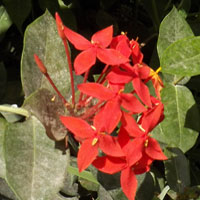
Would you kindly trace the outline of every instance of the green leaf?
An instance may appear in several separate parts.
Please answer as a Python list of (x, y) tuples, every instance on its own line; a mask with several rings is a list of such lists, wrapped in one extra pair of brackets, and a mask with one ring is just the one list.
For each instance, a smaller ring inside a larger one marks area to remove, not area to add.
[(183, 86), (177, 85), (175, 86), (170, 84), (166, 84), (162, 92), (162, 101), (164, 104), (164, 108), (165, 119), (156, 127), (152, 133), (155, 138), (159, 141), (166, 144), (170, 147), (178, 147), (184, 152), (188, 151), (195, 143), (198, 136), (198, 131), (200, 130), (199, 123), (200, 119), (198, 110), (193, 97), (189, 89)]
[(5, 134), (6, 125), (6, 121), (2, 118), (0, 118), (0, 176), (1, 178), (5, 178), (5, 164), (4, 151), (3, 147)]
[(99, 186), (99, 183), (96, 179), (92, 174), (92, 173), (88, 171), (84, 171), (80, 173), (78, 169), (78, 168), (70, 166), (68, 166), (67, 171), (72, 174), (87, 180), (95, 184), (98, 184)]
[(169, 159), (165, 161), (164, 160), (166, 178), (169, 186), (170, 188), (171, 189), (178, 193), (183, 193), (186, 187), (190, 185), (190, 176), (189, 163), (188, 161), (181, 150), (177, 148), (167, 148), (165, 152), (165, 154)]
[(0, 28), (1, 26), (0, 31), (0, 37), (2, 37), (2, 36), (9, 28), (12, 24), (12, 22), (4, 6), (0, 6)]
[(32, 5), (31, 0), (14, 0), (16, 1), (10, 0), (3, 0), (3, 2), (8, 13), (13, 22), (14, 22), (20, 31), (21, 31), (22, 25), (29, 14), (31, 10)]
[(162, 72), (176, 75), (187, 76), (192, 76), (200, 74), (200, 36), (197, 37), (193, 36), (194, 37), (190, 37), (179, 40), (176, 42), (172, 44), (163, 52), (161, 60)]
[(70, 76), (68, 70), (68, 65), (67, 61), (64, 47), (60, 38), (57, 32), (57, 28), (54, 19), (48, 11), (46, 11), (45, 14), (40, 17), (36, 20), (30, 25), (28, 27), (25, 32), (24, 46), (21, 64), (21, 71), (22, 83), (24, 91), (26, 97), (35, 91), (40, 88), (45, 88), (53, 92), (53, 88), (40, 71), (35, 63), (33, 55), (37, 54), (43, 62), (47, 69), (49, 74), (53, 81), (64, 97), (70, 97)]
[(4, 146), (6, 167), (6, 180), (13, 191), (20, 200), (28, 200), (49, 199), (59, 191), (63, 183), (64, 177), (69, 160), (69, 150), (64, 153), (58, 149), (55, 149), (55, 143), (46, 136), (45, 130), (41, 123), (34, 117), (30, 117), (26, 122), (20, 123), (10, 124), (7, 128), (5, 136)]
[(163, 53), (166, 48), (171, 44), (183, 38), (194, 35), (189, 25), (186, 21), (179, 13), (176, 8), (177, 7), (173, 7), (171, 11), (169, 13), (163, 20), (160, 25), (159, 31), (159, 35), (157, 45), (157, 49), (160, 60), (161, 58)]
[(23, 107), (30, 111), (31, 113), (39, 119), (46, 129), (46, 132), (49, 137), (50, 138), (58, 141), (64, 139), (67, 133), (66, 129), (61, 122), (59, 118), (60, 115), (65, 115), (65, 111), (66, 109), (63, 103), (58, 96), (46, 89), (39, 89), (31, 95), (26, 99), (23, 105)]

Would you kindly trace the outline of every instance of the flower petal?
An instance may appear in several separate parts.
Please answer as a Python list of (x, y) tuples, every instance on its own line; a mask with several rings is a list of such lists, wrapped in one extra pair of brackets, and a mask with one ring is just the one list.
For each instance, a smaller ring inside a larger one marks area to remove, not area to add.
[(120, 94), (122, 101), (122, 105), (125, 109), (134, 113), (140, 113), (146, 111), (146, 109), (134, 95), (129, 93), (122, 93)]
[(135, 198), (137, 187), (137, 180), (135, 175), (133, 171), (134, 170), (130, 170), (132, 169), (128, 167), (129, 168), (127, 168), (123, 170), (122, 169), (121, 176), (120, 180), (122, 189), (125, 194), (129, 200), (135, 200)]
[(109, 65), (117, 65), (125, 63), (129, 61), (129, 59), (124, 56), (118, 51), (114, 49), (105, 49), (97, 48), (97, 58), (102, 62)]
[(152, 106), (150, 95), (148, 87), (141, 81), (139, 77), (134, 77), (132, 81), (133, 85), (134, 88), (137, 94), (144, 104), (145, 104), (150, 107)]
[(123, 112), (122, 117), (122, 127), (126, 130), (129, 135), (129, 136), (134, 137), (141, 137), (144, 133), (139, 127), (132, 115), (129, 114), (125, 112)]
[(150, 109), (146, 112), (144, 112), (139, 122), (140, 123), (141, 123), (142, 128), (146, 130), (147, 133), (152, 131), (155, 127), (159, 123), (164, 119), (164, 107), (162, 103), (161, 102), (157, 105), (153, 105), (155, 106), (151, 109)]
[(83, 93), (93, 97), (97, 98), (101, 100), (107, 100), (112, 99), (115, 95), (115, 93), (111, 92), (113, 91), (105, 87), (101, 84), (95, 83), (83, 83), (78, 85), (78, 89)]
[(89, 49), (84, 51), (77, 55), (77, 56), (74, 61), (74, 66), (76, 74), (79, 75), (85, 72), (93, 66), (96, 62), (96, 52), (95, 48), (89, 48)]
[(105, 48), (111, 43), (113, 34), (113, 26), (110, 26), (97, 32), (93, 35), (91, 39), (92, 41), (92, 42), (96, 43), (102, 47), (103, 48)]
[(118, 172), (122, 170), (126, 165), (126, 161), (124, 159), (120, 158), (113, 157), (107, 156), (102, 156), (104, 157), (99, 157), (95, 160), (94, 161), (92, 164), (100, 171), (105, 172), (103, 173), (113, 174)]
[(120, 157), (125, 156), (117, 140), (117, 138), (104, 134), (106, 135), (101, 135), (99, 139), (99, 146), (102, 151), (106, 154), (110, 156), (116, 157)]
[(83, 142), (78, 152), (78, 157), (77, 155), (78, 163), (78, 167), (80, 172), (81, 172), (87, 168), (96, 158), (98, 154), (98, 143), (97, 143), (94, 145), (92, 145), (93, 139), (95, 138), (90, 138), (92, 139), (88, 139)]
[(73, 31), (65, 26), (64, 29), (64, 33), (68, 40), (74, 45), (76, 49), (81, 50), (85, 50), (91, 47), (92, 45), (90, 41), (89, 41), (81, 35)]
[(106, 104), (101, 110), (94, 118), (94, 125), (97, 129), (98, 131), (105, 132), (109, 134), (111, 134), (118, 124), (121, 118), (121, 116), (120, 103), (118, 99), (116, 98), (117, 99), (109, 100)]
[(150, 157), (156, 160), (164, 160), (168, 159), (164, 154), (162, 151), (162, 149), (160, 147), (159, 143), (153, 138), (149, 137), (148, 140), (148, 145), (145, 149), (146, 154)]
[(74, 135), (83, 139), (93, 137), (94, 133), (95, 133), (94, 131), (89, 124), (85, 121), (81, 119), (74, 117), (60, 116), (60, 119), (61, 121), (67, 129), (69, 129)]

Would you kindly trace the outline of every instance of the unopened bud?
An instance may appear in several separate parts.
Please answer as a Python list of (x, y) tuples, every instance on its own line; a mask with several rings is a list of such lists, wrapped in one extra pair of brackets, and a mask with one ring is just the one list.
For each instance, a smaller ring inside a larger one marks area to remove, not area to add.
[(47, 69), (46, 68), (40, 59), (36, 54), (34, 54), (34, 58), (37, 65), (40, 70), (43, 74), (47, 74)]
[(64, 26), (60, 17), (58, 13), (56, 11), (55, 15), (57, 27), (58, 33), (62, 40), (63, 38), (63, 40), (66, 39), (64, 32)]

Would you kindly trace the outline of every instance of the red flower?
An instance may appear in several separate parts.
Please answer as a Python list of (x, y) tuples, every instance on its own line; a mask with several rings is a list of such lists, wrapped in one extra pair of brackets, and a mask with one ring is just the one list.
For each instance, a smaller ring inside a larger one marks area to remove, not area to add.
[(78, 75), (83, 73), (87, 71), (92, 66), (96, 63), (96, 57), (102, 62), (107, 64), (110, 65), (117, 65), (128, 62), (129, 60), (118, 51), (114, 49), (105, 49), (108, 47), (112, 40), (113, 30), (113, 26), (110, 26), (106, 28), (97, 32), (92, 36), (91, 41), (91, 42), (79, 34), (66, 27), (65, 26), (64, 31), (65, 35), (69, 41), (74, 45), (76, 49), (81, 50), (83, 51), (75, 58), (74, 65), (75, 70)]
[(132, 66), (128, 64), (126, 64), (119, 66), (124, 70), (122, 70), (118, 68), (113, 68), (113, 70), (107, 75), (106, 79), (110, 82), (116, 84), (129, 83), (131, 80), (136, 93), (140, 98), (143, 102), (145, 104), (150, 107), (152, 106), (149, 90), (147, 86), (143, 83), (142, 79), (147, 79), (149, 76), (150, 72), (150, 68), (145, 65), (141, 65), (137, 64), (132, 67)]
[[(122, 86), (118, 86), (107, 88), (100, 84), (96, 83), (84, 83), (78, 85), (78, 89), (85, 94), (89, 95), (90, 96), (95, 97), (101, 100), (107, 101), (105, 105), (104, 109), (102, 112), (103, 119), (107, 119), (107, 123), (112, 127), (117, 125), (118, 124), (121, 117), (121, 106), (127, 110), (132, 112), (135, 113), (140, 113), (145, 111), (146, 109), (134, 95), (129, 93), (123, 93), (122, 90), (123, 92)], [(114, 113), (115, 117), (112, 117)]]
[(101, 113), (95, 116), (93, 122), (94, 126), (90, 126), (87, 122), (79, 118), (62, 116), (60, 118), (62, 123), (77, 137), (81, 139), (82, 139), (82, 143), (78, 153), (78, 167), (80, 172), (87, 168), (93, 161), (97, 156), (98, 154), (98, 150), (99, 148), (105, 153), (112, 156), (123, 156), (123, 153), (118, 143), (116, 138), (109, 135), (113, 130), (111, 130), (102, 123), (102, 120), (98, 120), (101, 119)]

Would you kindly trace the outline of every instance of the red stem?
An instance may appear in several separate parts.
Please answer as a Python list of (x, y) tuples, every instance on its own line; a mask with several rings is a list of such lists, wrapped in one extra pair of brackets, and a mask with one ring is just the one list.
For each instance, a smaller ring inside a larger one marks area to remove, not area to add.
[[(83, 83), (86, 83), (87, 79), (88, 79), (89, 73), (90, 70), (87, 70), (84, 75), (84, 78)], [(80, 91), (79, 100), (78, 102), (80, 103), (81, 102), (83, 97), (83, 93), (81, 92)]]
[(76, 106), (75, 105), (75, 92), (74, 81), (73, 72), (71, 59), (68, 46), (66, 40), (64, 39), (62, 39), (64, 45), (67, 58), (69, 69), (71, 81), (71, 85), (72, 101), (72, 107)]
[(50, 77), (48, 73), (44, 74), (54, 89), (58, 95), (65, 105), (68, 105), (69, 104), (59, 91)]

